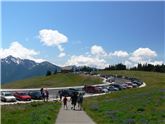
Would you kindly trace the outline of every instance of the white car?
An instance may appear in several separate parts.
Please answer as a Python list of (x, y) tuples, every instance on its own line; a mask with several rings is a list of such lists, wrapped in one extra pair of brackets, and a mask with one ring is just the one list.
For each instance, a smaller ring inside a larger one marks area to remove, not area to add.
[(1, 101), (8, 102), (16, 102), (16, 98), (13, 96), (11, 92), (7, 92), (3, 91), (2, 93), (1, 91)]

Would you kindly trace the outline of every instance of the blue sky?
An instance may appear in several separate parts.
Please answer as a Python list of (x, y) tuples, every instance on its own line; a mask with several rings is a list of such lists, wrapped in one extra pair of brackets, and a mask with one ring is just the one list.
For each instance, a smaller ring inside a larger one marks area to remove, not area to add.
[[(104, 66), (121, 62), (130, 66), (136, 65), (137, 62), (146, 63), (146, 62), (155, 64), (164, 62), (164, 27), (164, 2), (103, 2), (98, 2), (2, 2), (2, 39), (1, 58), (11, 53), (14, 56), (22, 58), (30, 58), (34, 60), (41, 59), (47, 60), (58, 65), (69, 65), (74, 64), (79, 65), (83, 65), (83, 64), (102, 68)], [(48, 46), (48, 37), (41, 36), (40, 31), (44, 30), (46, 34), (57, 31), (57, 34), (60, 34), (68, 38), (63, 41), (51, 39), (54, 44)], [(15, 47), (19, 50), (23, 50), (21, 54), (17, 53), (20, 51), (14, 51)], [(32, 49), (33, 52), (25, 53)], [(64, 55), (59, 56), (62, 52)], [(64, 49), (59, 49), (59, 46)]]

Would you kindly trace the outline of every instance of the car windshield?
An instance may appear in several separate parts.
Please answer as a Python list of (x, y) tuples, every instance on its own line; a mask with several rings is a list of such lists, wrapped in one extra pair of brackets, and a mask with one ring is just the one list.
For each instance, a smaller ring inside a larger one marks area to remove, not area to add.
[(39, 92), (32, 92), (32, 94), (38, 95), (42, 94)]
[(25, 93), (18, 93), (23, 96), (24, 95), (28, 95)]
[(10, 93), (5, 93), (5, 96), (12, 96), (12, 94)]

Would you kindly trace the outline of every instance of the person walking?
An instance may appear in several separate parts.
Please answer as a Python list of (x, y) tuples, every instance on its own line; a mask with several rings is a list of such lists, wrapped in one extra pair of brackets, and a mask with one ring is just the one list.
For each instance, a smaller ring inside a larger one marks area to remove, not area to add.
[(74, 94), (72, 94), (70, 98), (71, 104), (71, 108), (72, 110), (74, 106), (73, 102), (74, 104)]
[(58, 92), (60, 97), (60, 101), (62, 101), (62, 92), (64, 91), (60, 90)]
[(82, 110), (83, 97), (83, 94), (81, 92), (78, 96), (77, 103), (78, 101), (78, 109), (81, 110)]
[(49, 98), (49, 93), (47, 89), (45, 91), (45, 96), (47, 102)]
[(77, 93), (75, 91), (73, 94), (73, 98), (72, 101), (73, 99), (72, 103), (73, 105), (73, 109), (74, 111), (76, 106), (77, 100)]
[(44, 89), (42, 87), (40, 90), (42, 97), (42, 98), (45, 102), (45, 96)]
[(64, 109), (68, 109), (67, 102), (68, 100), (66, 96), (63, 98)]

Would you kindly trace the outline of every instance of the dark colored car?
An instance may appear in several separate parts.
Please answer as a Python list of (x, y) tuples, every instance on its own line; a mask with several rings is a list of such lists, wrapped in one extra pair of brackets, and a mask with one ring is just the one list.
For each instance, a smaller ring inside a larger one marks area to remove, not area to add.
[(32, 99), (42, 99), (42, 95), (40, 91), (29, 91), (28, 93), (29, 97), (30, 95)]
[(15, 96), (17, 100), (24, 101), (30, 101), (31, 99), (31, 95), (30, 97), (27, 93), (23, 92), (15, 92), (14, 95)]
[(109, 86), (108, 89), (110, 91), (118, 91), (120, 89), (118, 88), (113, 86)]
[(117, 84), (111, 84), (111, 86), (118, 88), (120, 90), (124, 89), (125, 88), (121, 85), (116, 83)]
[(71, 96), (75, 93), (78, 94), (78, 90), (73, 88), (68, 88), (70, 89), (64, 89), (59, 91), (59, 94), (61, 91), (61, 95), (64, 96)]
[(137, 84), (139, 86), (143, 84), (144, 83), (138, 80), (134, 80), (133, 82), (132, 80), (132, 83)]

